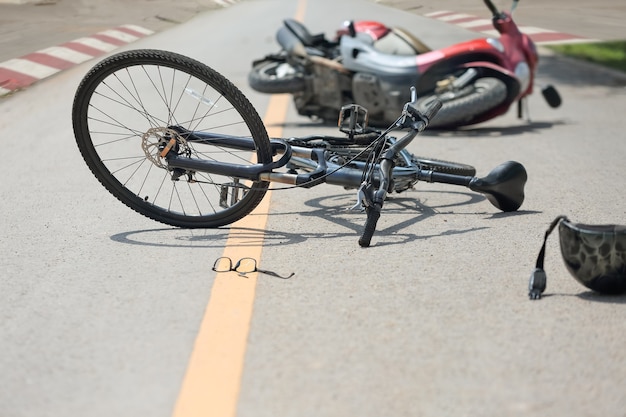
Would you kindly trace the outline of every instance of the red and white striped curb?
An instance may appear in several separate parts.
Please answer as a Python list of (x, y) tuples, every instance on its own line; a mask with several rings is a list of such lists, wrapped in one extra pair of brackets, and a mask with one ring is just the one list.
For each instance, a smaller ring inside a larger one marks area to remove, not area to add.
[[(458, 13), (450, 11), (436, 11), (424, 15), (424, 16), (460, 26), (466, 29), (483, 33), (489, 36), (499, 36), (499, 34), (493, 27), (491, 19), (482, 18), (467, 14)], [(595, 40), (560, 32), (529, 26), (519, 26), (521, 32), (527, 34), (535, 43), (540, 44), (574, 43), (585, 42), (593, 42)]]
[(233, 5), (239, 0), (213, 0), (216, 4), (223, 7), (227, 7), (231, 5)]
[(97, 33), (89, 37), (80, 38), (60, 45), (48, 48), (0, 63), (0, 97), (15, 91), (28, 86), (40, 80), (101, 55), (146, 36), (153, 34), (151, 30), (135, 25), (124, 25), (119, 27)]

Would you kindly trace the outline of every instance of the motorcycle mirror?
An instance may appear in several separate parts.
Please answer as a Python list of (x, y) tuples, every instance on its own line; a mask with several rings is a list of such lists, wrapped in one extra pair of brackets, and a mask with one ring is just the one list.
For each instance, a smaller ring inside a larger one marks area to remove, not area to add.
[(500, 14), (499, 10), (498, 10), (492, 2), (491, 0), (483, 0), (485, 5), (488, 7), (494, 17), (494, 18)]
[(555, 108), (559, 107), (562, 102), (560, 95), (556, 89), (551, 84), (542, 88), (541, 92), (544, 98), (551, 108)]
[(356, 31), (353, 20), (349, 20), (344, 22), (344, 25), (347, 29), (350, 36), (351, 37), (355, 37), (356, 35)]

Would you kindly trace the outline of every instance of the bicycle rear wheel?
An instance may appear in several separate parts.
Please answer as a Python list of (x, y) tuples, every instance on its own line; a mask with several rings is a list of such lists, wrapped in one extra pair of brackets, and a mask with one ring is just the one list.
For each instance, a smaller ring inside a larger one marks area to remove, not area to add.
[[(243, 94), (222, 75), (198, 61), (172, 52), (153, 50), (134, 50), (120, 53), (107, 58), (92, 68), (82, 81), (75, 95), (72, 117), (76, 143), (87, 165), (103, 186), (128, 207), (154, 220), (177, 227), (194, 228), (217, 227), (232, 223), (250, 213), (261, 201), (270, 183), (262, 181), (245, 181), (237, 178), (169, 168), (161, 155), (164, 146), (174, 138), (177, 153), (188, 157), (241, 165), (271, 162), (272, 158), (268, 135), (258, 113)], [(198, 131), (249, 138), (254, 144), (253, 151), (236, 150), (187, 140), (180, 132)]]

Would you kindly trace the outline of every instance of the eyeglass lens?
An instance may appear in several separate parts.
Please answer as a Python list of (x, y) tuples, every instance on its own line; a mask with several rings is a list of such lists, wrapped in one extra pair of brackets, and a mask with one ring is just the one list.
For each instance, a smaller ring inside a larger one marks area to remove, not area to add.
[(232, 265), (232, 260), (228, 257), (220, 257), (214, 262), (213, 271), (218, 272), (227, 272), (234, 271), (242, 275), (254, 272), (259, 272), (287, 280), (295, 274), (293, 273), (286, 277), (279, 275), (273, 271), (261, 270), (257, 269), (257, 264), (255, 258), (242, 258), (236, 262), (235, 266)]
[(256, 260), (252, 258), (241, 258), (236, 264), (234, 268), (234, 270), (240, 273), (248, 273), (255, 272), (256, 270)]
[(232, 262), (230, 258), (226, 257), (219, 257), (215, 262), (213, 268), (214, 271), (219, 272), (228, 272), (232, 270)]
[(237, 261), (233, 268), (231, 259), (227, 257), (221, 257), (216, 260), (214, 265), (213, 270), (217, 272), (226, 272), (235, 271), (241, 273), (250, 273), (256, 271), (256, 260), (252, 258), (243, 258)]

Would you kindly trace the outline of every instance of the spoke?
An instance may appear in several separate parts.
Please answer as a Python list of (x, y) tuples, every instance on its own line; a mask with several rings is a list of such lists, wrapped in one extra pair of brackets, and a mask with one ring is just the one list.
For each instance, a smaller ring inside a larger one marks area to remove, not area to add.
[[(199, 205), (194, 192), (189, 182), (187, 182), (187, 187), (191, 196), (192, 196), (193, 202), (194, 202), (199, 215), (201, 215), (203, 214), (201, 209)], [(182, 206), (182, 201), (181, 204)]]
[[(90, 116), (89, 120), (100, 123), (104, 125), (121, 128), (125, 130), (127, 130), (133, 134), (133, 136), (140, 136), (144, 133), (143, 132), (135, 130), (122, 124), (117, 122), (109, 116), (107, 116), (116, 122), (117, 123), (112, 123), (107, 121), (95, 118)], [(109, 132), (104, 132), (92, 131), (92, 133), (111, 134), (119, 134), (121, 133)]]
[(169, 176), (167, 172), (165, 172), (165, 173), (162, 180), (152, 201), (156, 206), (156, 202), (165, 183), (166, 179), (169, 179)]
[[(126, 180), (126, 181), (122, 182), (125, 187), (128, 183), (134, 176), (138, 171), (144, 164), (147, 160), (145, 158), (142, 160), (138, 162), (140, 163), (136, 164), (135, 170), (131, 173), (129, 175)], [(117, 170), (113, 173), (117, 172), (119, 172), (122, 170)], [(133, 165), (129, 165), (128, 167), (132, 166)], [(145, 182), (145, 177), (144, 180)]]
[(150, 172), (151, 172), (154, 166), (155, 165), (150, 164), (148, 168), (148, 171), (144, 177), (143, 181), (140, 188), (139, 189), (136, 194), (139, 196), (141, 196), (141, 194), (147, 181), (149, 176), (150, 176)]
[[(210, 207), (214, 214), (217, 212), (211, 200), (207, 194), (204, 186), (200, 185), (200, 189)], [(219, 188), (218, 186), (214, 184), (207, 185), (215, 189), (215, 191), (219, 192)], [(204, 177), (204, 174), (199, 176)]]
[[(149, 121), (149, 123), (151, 118), (154, 125), (158, 125), (163, 123), (147, 112), (146, 108), (139, 109), (134, 105), (132, 104), (111, 87), (104, 82), (102, 83), (114, 93), (114, 94), (118, 96), (120, 100), (117, 100), (113, 97), (106, 94), (102, 91), (95, 91), (93, 95), (107, 100), (113, 103), (119, 104), (139, 114)], [(110, 117), (108, 114), (96, 107), (92, 104), (90, 104), (90, 107), (95, 109), (102, 113), (105, 116)], [(127, 91), (132, 95), (128, 89), (124, 86)]]
[[(253, 141), (250, 128), (230, 99), (228, 94), (224, 95), (219, 84), (215, 86), (195, 77), (193, 73), (163, 65), (137, 62), (113, 71), (96, 87), (86, 107), (90, 139), (99, 159), (110, 175), (116, 179), (122, 196), (130, 192), (142, 200), (138, 204), (145, 204), (149, 211), (161, 210), (164, 217), (166, 212), (188, 217), (209, 217), (226, 212), (247, 197), (252, 181), (239, 182), (237, 178), (210, 173), (168, 169), (166, 159), (158, 155), (171, 138), (177, 141), (172, 149), (180, 155), (200, 160), (245, 165), (254, 164), (258, 150), (240, 150), (217, 145), (218, 141), (188, 141), (185, 134), (177, 135), (171, 130), (214, 133), (218, 136), (248, 138)], [(224, 192), (227, 192), (227, 204), (223, 206), (220, 202)], [(163, 135), (152, 135), (152, 129), (159, 130)]]
[[(215, 103), (211, 105), (209, 105), (209, 108), (202, 117), (198, 118), (196, 125), (192, 130), (196, 130), (199, 125), (216, 106), (216, 102), (219, 101), (222, 97), (222, 95), (220, 95), (217, 99)], [(206, 84), (202, 94), (202, 97), (204, 97), (206, 93), (206, 91), (209, 86), (207, 85)], [(194, 113), (194, 118), (195, 120), (196, 113)], [(199, 108), (198, 106), (196, 110)], [(199, 103), (201, 102), (200, 100)], [(191, 122), (190, 125), (191, 127)]]
[(104, 145), (115, 144), (119, 142), (127, 141), (129, 139), (135, 139), (142, 134), (138, 131), (136, 134), (130, 135), (123, 135), (123, 137), (121, 133), (110, 132), (92, 131), (92, 135), (105, 136), (121, 136), (120, 138), (106, 141), (95, 144), (94, 142), (94, 147), (98, 148)]
[[(184, 96), (184, 92), (188, 87), (192, 77), (191, 75), (187, 74), (187, 79), (184, 86), (181, 89), (180, 93), (178, 94), (178, 98), (176, 104), (172, 110), (172, 115), (173, 123), (171, 119), (169, 124), (183, 125), (176, 120), (175, 114)], [(178, 71), (173, 71), (172, 78), (172, 99), (174, 94), (173, 90), (175, 83), (175, 78)]]
[[(161, 92), (153, 79), (147, 71), (144, 65), (142, 68), (148, 79), (153, 86), (155, 90), (159, 96), (161, 100), (168, 110), (168, 120), (169, 122), (172, 118), (172, 111), (167, 101), (167, 98), (163, 95), (165, 94), (164, 90), (162, 95)], [(157, 66), (157, 71), (159, 75), (159, 78), (162, 85), (162, 78), (160, 68), (160, 66)]]
[(174, 212), (172, 206), (173, 201), (175, 200), (174, 198), (175, 196), (181, 206), (182, 213), (185, 215), (187, 214), (184, 209), (184, 205), (181, 200), (180, 196), (178, 192), (178, 188), (177, 186), (178, 182), (174, 182), (172, 188), (171, 196), (170, 197), (170, 201), (168, 209), (169, 212)]
[(114, 74), (114, 76), (127, 93), (129, 94), (132, 99), (134, 99), (144, 112), (139, 111), (134, 105), (129, 102), (123, 97), (115, 90), (107, 84), (105, 82), (104, 84), (124, 101), (135, 111), (142, 115), (149, 122), (152, 127), (158, 126), (160, 124), (158, 119), (149, 112), (144, 106), (139, 93), (137, 89), (132, 76), (127, 67), (125, 70), (129, 79), (129, 81), (135, 91), (134, 95), (130, 90), (117, 74)]

